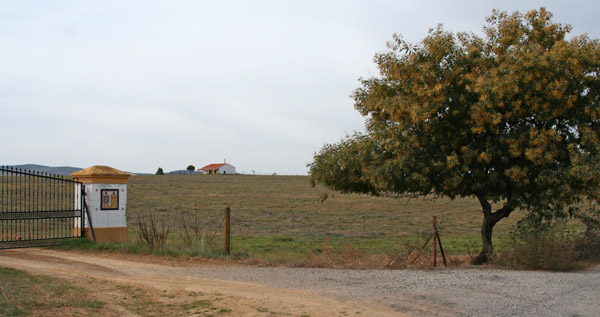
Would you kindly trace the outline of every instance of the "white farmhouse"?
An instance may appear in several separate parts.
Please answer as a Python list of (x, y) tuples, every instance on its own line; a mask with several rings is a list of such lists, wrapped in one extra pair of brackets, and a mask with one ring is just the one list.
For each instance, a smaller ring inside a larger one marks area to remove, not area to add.
[(235, 167), (227, 163), (221, 163), (219, 164), (211, 164), (199, 169), (198, 172), (202, 174), (236, 174), (236, 172)]

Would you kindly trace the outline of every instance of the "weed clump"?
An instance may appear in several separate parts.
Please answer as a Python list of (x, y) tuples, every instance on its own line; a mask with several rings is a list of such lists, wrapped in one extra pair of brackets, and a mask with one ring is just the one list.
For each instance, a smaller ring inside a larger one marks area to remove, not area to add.
[(221, 228), (223, 224), (223, 219), (220, 224), (211, 230), (207, 227), (203, 228), (201, 221), (201, 216), (199, 211), (196, 206), (193, 211), (185, 210), (180, 202), (178, 207), (175, 211), (175, 216), (179, 223), (180, 239), (177, 239), (179, 249), (187, 250), (191, 255), (198, 255), (210, 253), (215, 253), (219, 250), (215, 240), (217, 236), (219, 228)]
[(580, 219), (587, 229), (581, 235), (575, 244), (575, 249), (582, 260), (599, 261), (600, 259), (600, 209), (595, 208), (595, 206), (590, 206), (589, 213), (576, 215), (576, 218)]
[(129, 250), (137, 254), (136, 250), (158, 255), (177, 256), (185, 255), (190, 256), (206, 256), (211, 257), (218, 254), (218, 247), (215, 240), (218, 234), (218, 229), (222, 224), (212, 230), (202, 225), (200, 220), (201, 216), (196, 208), (194, 211), (186, 210), (180, 206), (175, 210), (172, 218), (176, 221), (174, 233), (170, 224), (159, 213), (152, 209), (148, 212), (137, 212), (134, 216), (134, 224), (138, 229), (133, 231), (136, 233), (136, 238), (130, 245)]
[(136, 215), (136, 219), (135, 223), (139, 229), (137, 233), (137, 242), (152, 249), (160, 249), (164, 247), (170, 232), (170, 228), (163, 220), (159, 220), (155, 212), (152, 210), (149, 212), (140, 212)]
[(511, 244), (508, 251), (497, 256), (496, 260), (498, 264), (518, 269), (564, 271), (579, 269), (585, 266), (587, 261), (596, 261), (600, 259), (600, 212), (591, 206), (589, 212), (577, 214), (573, 217), (580, 219), (586, 227), (585, 231), (579, 232), (569, 228), (566, 220), (544, 221), (532, 217), (523, 219), (511, 234)]
[(304, 266), (308, 267), (331, 268), (358, 269), (385, 268), (388, 262), (388, 258), (384, 255), (380, 254), (372, 254), (359, 251), (351, 242), (341, 242), (339, 246), (333, 247), (329, 245), (325, 245), (317, 249), (306, 251), (306, 259)]
[(500, 255), (497, 260), (501, 264), (505, 264), (512, 268), (534, 270), (566, 271), (578, 268), (577, 259), (578, 257), (574, 248), (574, 240), (572, 234), (566, 227), (564, 222), (557, 222), (539, 226), (533, 226), (526, 224), (522, 225), (513, 232), (511, 244), (508, 251)]

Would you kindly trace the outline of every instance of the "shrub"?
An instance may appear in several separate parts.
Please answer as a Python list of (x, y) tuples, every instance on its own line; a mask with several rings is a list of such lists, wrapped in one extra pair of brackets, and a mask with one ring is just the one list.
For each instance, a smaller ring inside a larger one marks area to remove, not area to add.
[(143, 245), (147, 246), (152, 249), (164, 247), (168, 237), (170, 229), (168, 225), (166, 225), (164, 221), (160, 221), (160, 226), (155, 212), (153, 210), (148, 213), (144, 212), (136, 213), (136, 220), (135, 224), (139, 227), (139, 231), (137, 233), (138, 242)]
[(576, 247), (577, 235), (566, 228), (566, 221), (561, 220), (552, 222), (542, 222), (530, 219), (525, 219), (519, 223), (515, 231), (511, 233), (511, 243), (508, 251), (496, 258), (499, 264), (519, 269), (562, 271), (566, 271), (579, 268), (583, 265), (579, 262), (580, 257)]
[(598, 209), (593, 205), (588, 208), (588, 213), (577, 214), (575, 217), (581, 220), (584, 225), (585, 225), (586, 229), (581, 235), (576, 242), (575, 248), (578, 253), (581, 260), (589, 260), (596, 261), (600, 260), (600, 209)]
[(415, 239), (403, 242), (400, 248), (393, 251), (392, 253), (388, 254), (388, 260), (385, 266), (387, 268), (394, 269), (415, 268), (419, 269), (431, 267), (432, 259), (431, 253), (427, 247), (430, 247), (432, 242), (436, 242), (431, 239), (431, 234), (430, 230), (420, 230), (416, 235)]
[(218, 247), (215, 240), (223, 224), (222, 222), (212, 230), (208, 227), (202, 228), (201, 219), (201, 215), (196, 206), (193, 212), (187, 211), (183, 208), (181, 202), (179, 202), (179, 207), (175, 209), (175, 214), (178, 221), (182, 237), (179, 239), (183, 248), (196, 254), (217, 253), (218, 251)]

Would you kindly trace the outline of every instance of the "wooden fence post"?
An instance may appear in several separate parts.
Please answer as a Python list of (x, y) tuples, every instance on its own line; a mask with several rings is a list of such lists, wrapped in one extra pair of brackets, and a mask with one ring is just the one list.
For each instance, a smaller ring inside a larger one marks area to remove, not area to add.
[(436, 241), (439, 245), (439, 246), (443, 260), (444, 266), (447, 266), (447, 263), (444, 251), (442, 245), (441, 240), (438, 229), (437, 228), (437, 223), (436, 218), (437, 217), (433, 216), (432, 225), (433, 223), (433, 230), (432, 234), (433, 242), (433, 267), (436, 267), (437, 260), (436, 243)]
[(433, 216), (432, 222), (433, 226), (432, 232), (433, 244), (432, 250), (433, 258), (433, 267), (436, 267), (437, 257), (436, 247), (437, 229), (436, 220), (436, 216)]
[(443, 260), (444, 266), (448, 267), (447, 266), (447, 263), (444, 251), (442, 246), (441, 239), (439, 235), (439, 231), (436, 230), (436, 236), (439, 246), (440, 250)]
[(224, 211), (224, 253), (226, 254), (230, 254), (231, 246), (231, 240), (230, 219), (230, 207), (226, 207)]

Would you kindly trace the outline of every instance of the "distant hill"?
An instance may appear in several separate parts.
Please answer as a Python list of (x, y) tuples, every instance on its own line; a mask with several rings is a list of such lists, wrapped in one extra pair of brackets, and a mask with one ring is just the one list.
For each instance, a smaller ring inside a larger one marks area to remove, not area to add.
[(187, 175), (198, 174), (197, 171), (191, 172), (187, 170), (174, 170), (176, 171), (171, 171), (167, 173), (164, 174), (166, 175)]
[[(51, 174), (62, 176), (70, 176), (74, 172), (81, 170), (82, 168), (66, 166), (54, 167), (47, 166), (34, 164), (24, 164), (20, 165), (9, 165), (10, 167), (32, 171)], [(164, 174), (169, 175), (183, 175), (198, 174), (194, 171), (192, 174), (187, 170), (175, 170)], [(155, 175), (152, 173), (136, 173), (125, 171), (127, 173), (134, 175)]]
[(64, 176), (70, 176), (74, 172), (81, 170), (83, 168), (71, 167), (67, 166), (53, 167), (46, 166), (34, 164), (24, 164), (20, 165), (14, 165), (10, 166), (10, 167), (32, 171), (57, 175)]

